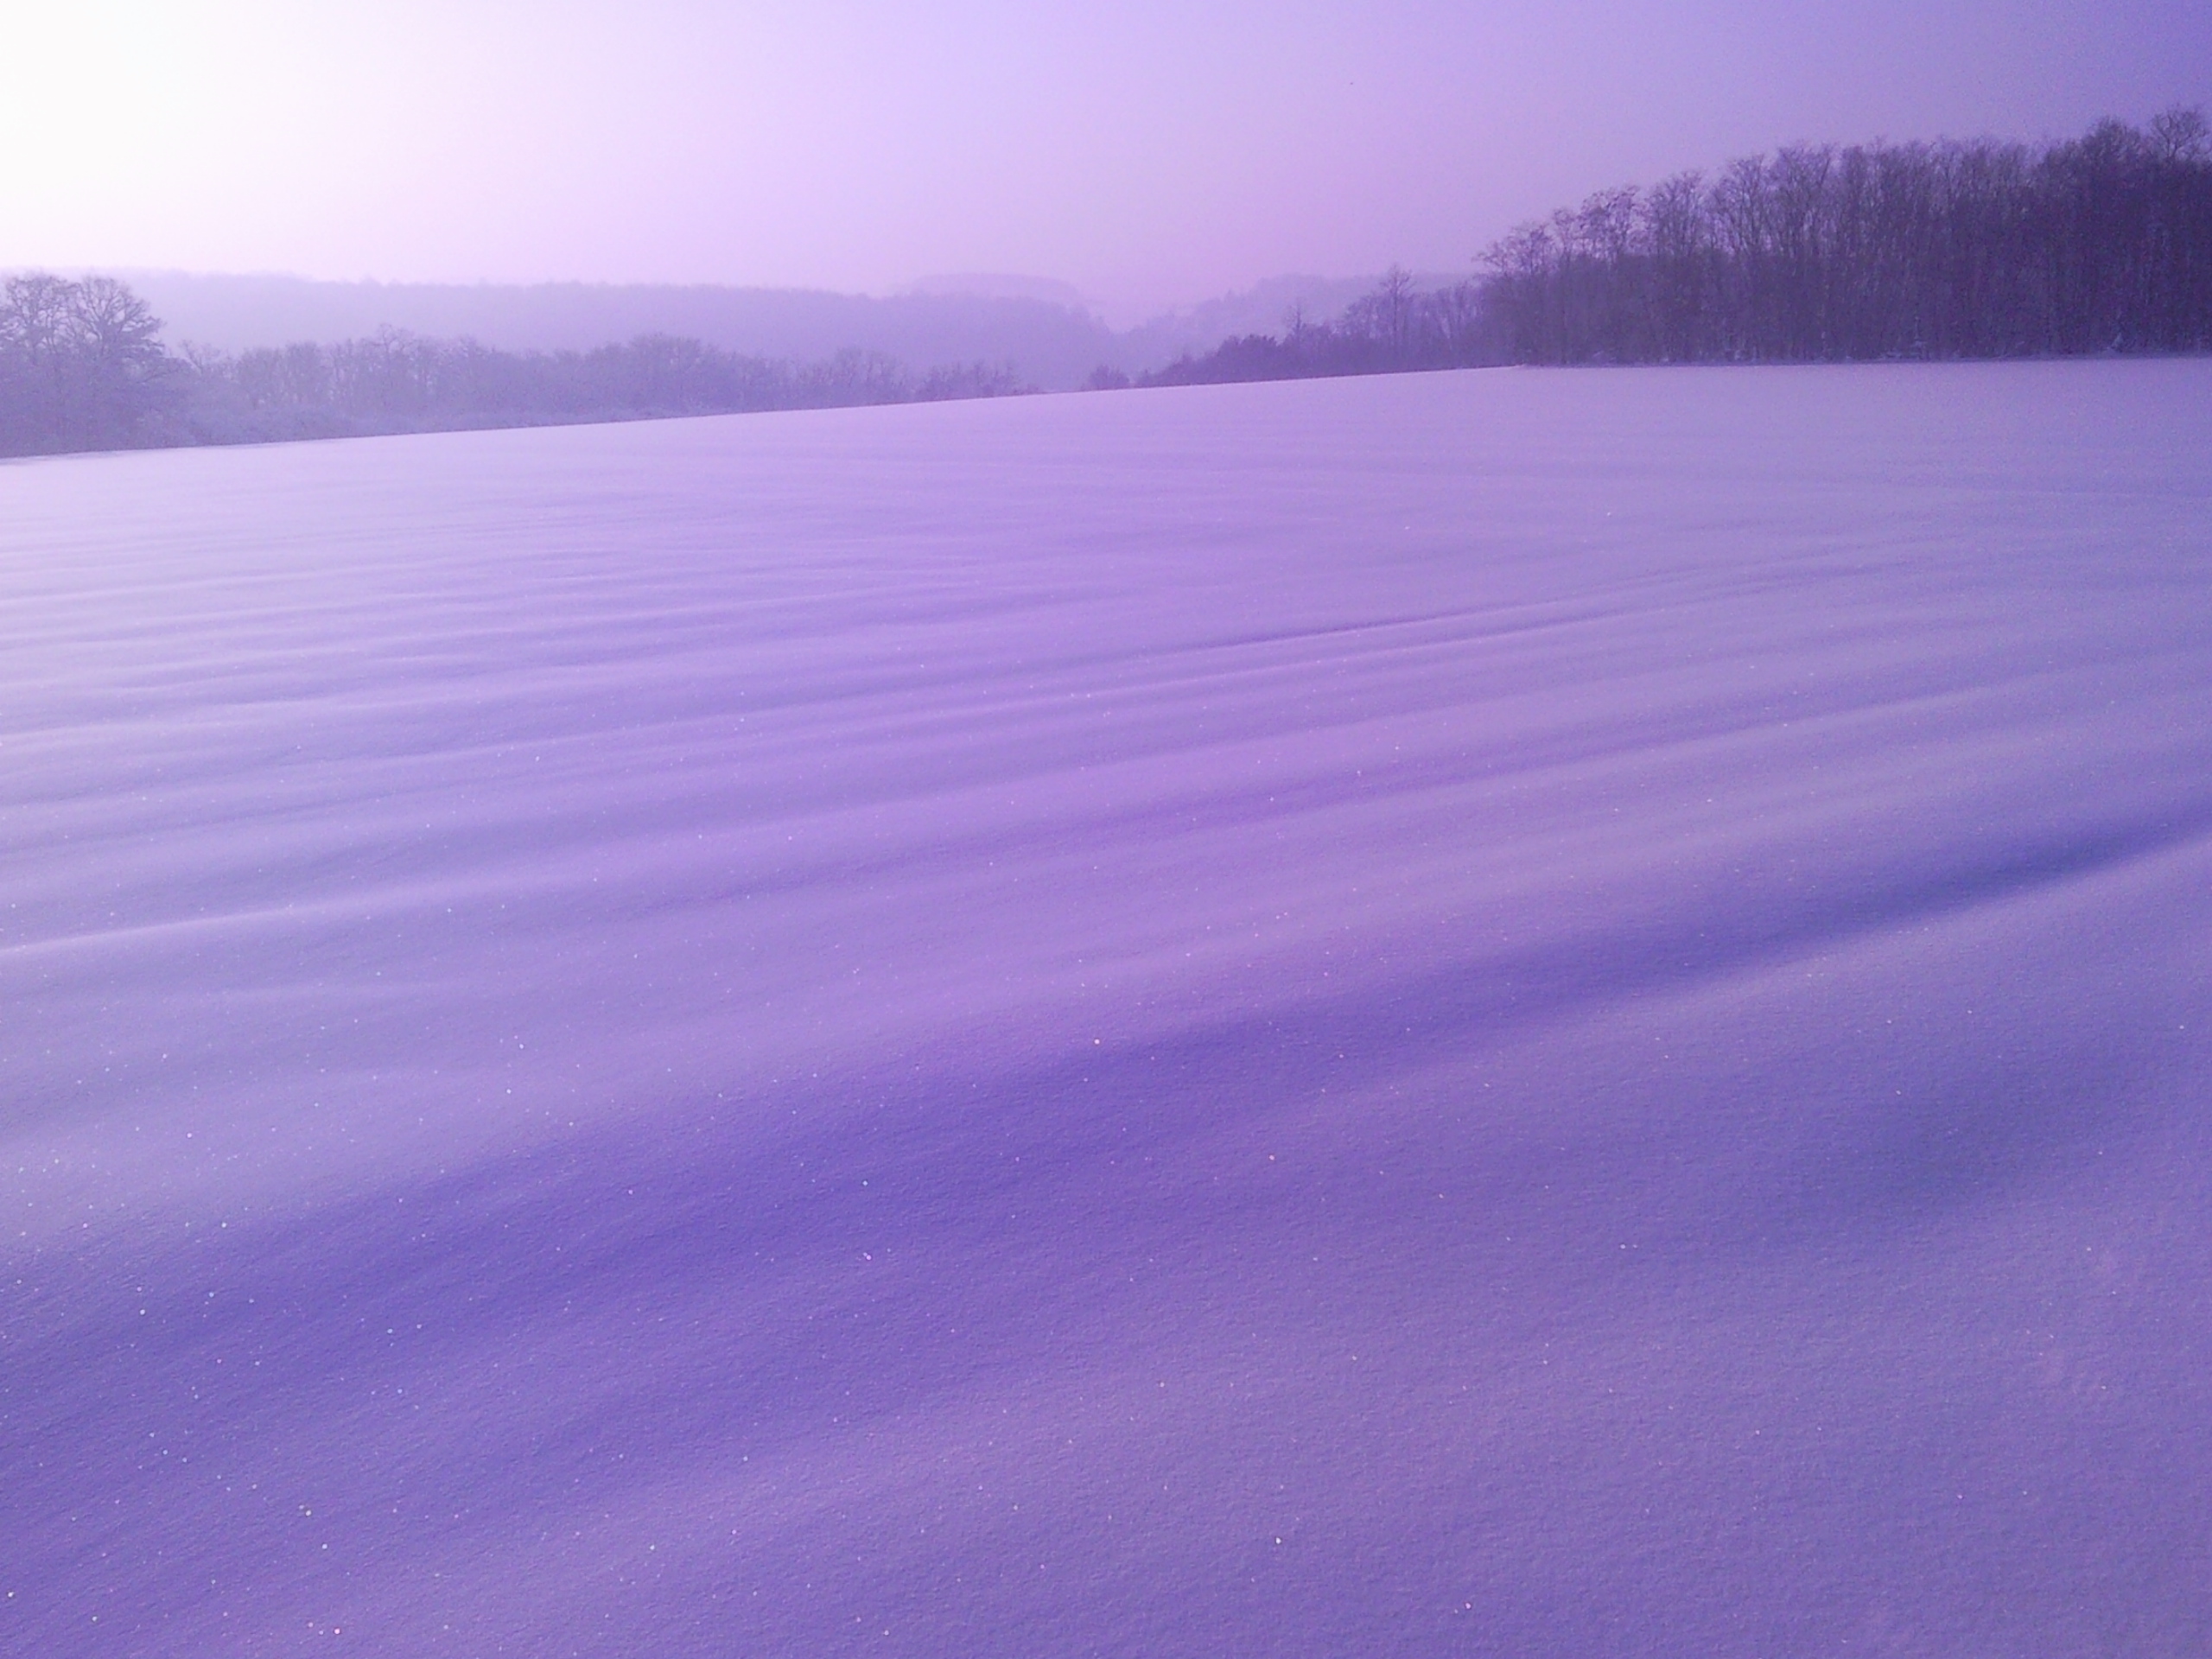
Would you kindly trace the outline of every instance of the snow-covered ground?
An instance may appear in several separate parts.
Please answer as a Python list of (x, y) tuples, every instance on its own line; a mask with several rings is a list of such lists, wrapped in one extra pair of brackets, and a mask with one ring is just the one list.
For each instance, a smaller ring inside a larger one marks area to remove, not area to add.
[(25, 1655), (2187, 1655), (2212, 1643), (2212, 361), (1873, 368), (1481, 372), (11, 463), (0, 480), (0, 1645)]

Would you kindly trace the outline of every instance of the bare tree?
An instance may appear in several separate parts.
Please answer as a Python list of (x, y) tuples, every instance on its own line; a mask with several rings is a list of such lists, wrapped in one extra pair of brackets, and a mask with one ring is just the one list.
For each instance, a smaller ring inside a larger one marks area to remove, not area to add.
[(150, 418), (164, 409), (168, 378), (176, 365), (157, 342), (158, 322), (138, 297), (121, 283), (99, 276), (74, 282), (42, 272), (10, 276), (0, 292), (0, 451), (19, 453), (126, 445), (147, 439)]

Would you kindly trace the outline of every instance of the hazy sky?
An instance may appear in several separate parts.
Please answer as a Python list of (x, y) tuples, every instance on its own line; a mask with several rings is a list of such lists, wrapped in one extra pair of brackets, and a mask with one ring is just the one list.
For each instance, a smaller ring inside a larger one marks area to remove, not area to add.
[(1504, 3), (886, 3), (880, 0), (719, 5), (701, 0), (491, 0), (6, 3), (0, 105), (0, 266), (102, 264), (407, 280), (647, 280), (816, 286), (882, 293), (934, 272), (1004, 270), (1067, 279), (1120, 319), (1287, 271), (1360, 275), (1393, 261), (1453, 271), (1510, 225), (1608, 184), (1638, 181), (1796, 139), (2069, 134), (2103, 112), (2138, 120), (2175, 102), (2212, 103), (2212, 6), (2201, 0), (2036, 0), (2032, 3), (1504, 0)]

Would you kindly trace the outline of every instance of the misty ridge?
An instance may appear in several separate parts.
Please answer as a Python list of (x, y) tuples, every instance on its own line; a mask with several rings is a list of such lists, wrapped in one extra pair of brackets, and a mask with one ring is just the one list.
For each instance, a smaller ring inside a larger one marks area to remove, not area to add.
[(1008, 367), (980, 364), (940, 367), (918, 375), (884, 353), (851, 348), (811, 364), (741, 355), (684, 338), (651, 334), (587, 351), (502, 351), (470, 339), (430, 340), (387, 327), (368, 339), (225, 352), (192, 346), (173, 353), (160, 342), (161, 322), (143, 299), (111, 276), (67, 279), (35, 272), (10, 278), (0, 294), (0, 454), (22, 454), (137, 447), (173, 447), (900, 403), (1003, 395), (1027, 389)]
[(317, 283), (289, 277), (99, 274), (73, 278), (35, 271), (11, 277), (0, 292), (0, 454), (19, 454), (873, 404), (1075, 388), (1103, 358), (1141, 366), (1217, 340), (1291, 304), (1351, 298), (1363, 283), (1286, 277), (1116, 334), (1065, 300), (969, 291), (918, 291), (886, 300), (802, 291), (543, 285), (474, 288)]
[[(17, 274), (0, 291), (0, 455), (206, 444), (932, 401), (1018, 394), (1079, 383), (1070, 365), (1090, 356), (1091, 390), (1533, 364), (1792, 362), (2199, 352), (2212, 345), (2212, 137), (2201, 111), (2175, 108), (2139, 130), (2113, 119), (2043, 148), (1993, 140), (1793, 147), (1642, 188), (1606, 189), (1495, 242), (1467, 279), (1431, 284), (1395, 266), (1369, 289), (1290, 280), (1120, 334), (1049, 294), (921, 292), (880, 302), (839, 296), (674, 289), (594, 295), (577, 284), (521, 290), (430, 289), (410, 296), (425, 316), (499, 327), (499, 305), (530, 307), (535, 327), (574, 334), (630, 305), (645, 320), (729, 324), (733, 301), (770, 337), (817, 354), (763, 355), (652, 327), (618, 344), (513, 346), (383, 325), (356, 338), (227, 349), (197, 343), (170, 349), (152, 305), (117, 277)], [(280, 279), (168, 277), (149, 280), (234, 338), (252, 321), (221, 309), (258, 300), (308, 327), (332, 288), (354, 306), (388, 303), (393, 290)], [(1233, 331), (1239, 312), (1274, 293), (1291, 296), (1277, 332)], [(917, 371), (886, 341), (918, 354), (956, 343), (969, 359)], [(1307, 295), (1353, 294), (1332, 317), (1309, 315)]]

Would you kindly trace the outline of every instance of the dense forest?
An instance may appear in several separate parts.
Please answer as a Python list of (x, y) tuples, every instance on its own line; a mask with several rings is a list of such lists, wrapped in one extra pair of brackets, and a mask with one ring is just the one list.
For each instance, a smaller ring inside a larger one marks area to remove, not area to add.
[(2212, 153), (2201, 113), (2174, 110), (2141, 130), (2107, 120), (2079, 139), (2040, 149), (1991, 141), (1792, 149), (1732, 163), (1711, 180), (1685, 173), (1648, 190), (1612, 190), (1509, 236), (1485, 255), (1484, 298), (1514, 360), (1525, 362), (1830, 360), (2195, 351), (2212, 346)]
[(1281, 334), (1247, 335), (1140, 378), (1146, 385), (1285, 378), (1503, 363), (1821, 361), (2198, 351), (2212, 347), (2212, 144), (2200, 111), (2176, 109), (2140, 129), (2106, 120), (2081, 138), (2037, 148), (1994, 141), (1797, 147), (1731, 163), (1713, 178), (1686, 172), (1649, 189), (1611, 189), (1508, 235), (1483, 255), (1481, 276), (1426, 293), (1397, 270), (1332, 323), (1292, 317)]
[(0, 290), (0, 455), (640, 418), (666, 416), (874, 404), (1004, 395), (1026, 390), (1010, 369), (974, 365), (916, 374), (881, 352), (848, 351), (813, 364), (739, 355), (691, 340), (655, 334), (588, 352), (506, 353), (467, 340), (428, 340), (394, 331), (328, 346), (306, 343), (232, 353), (165, 350), (151, 310), (124, 284), (102, 276), (70, 280), (35, 273), (11, 277)]

